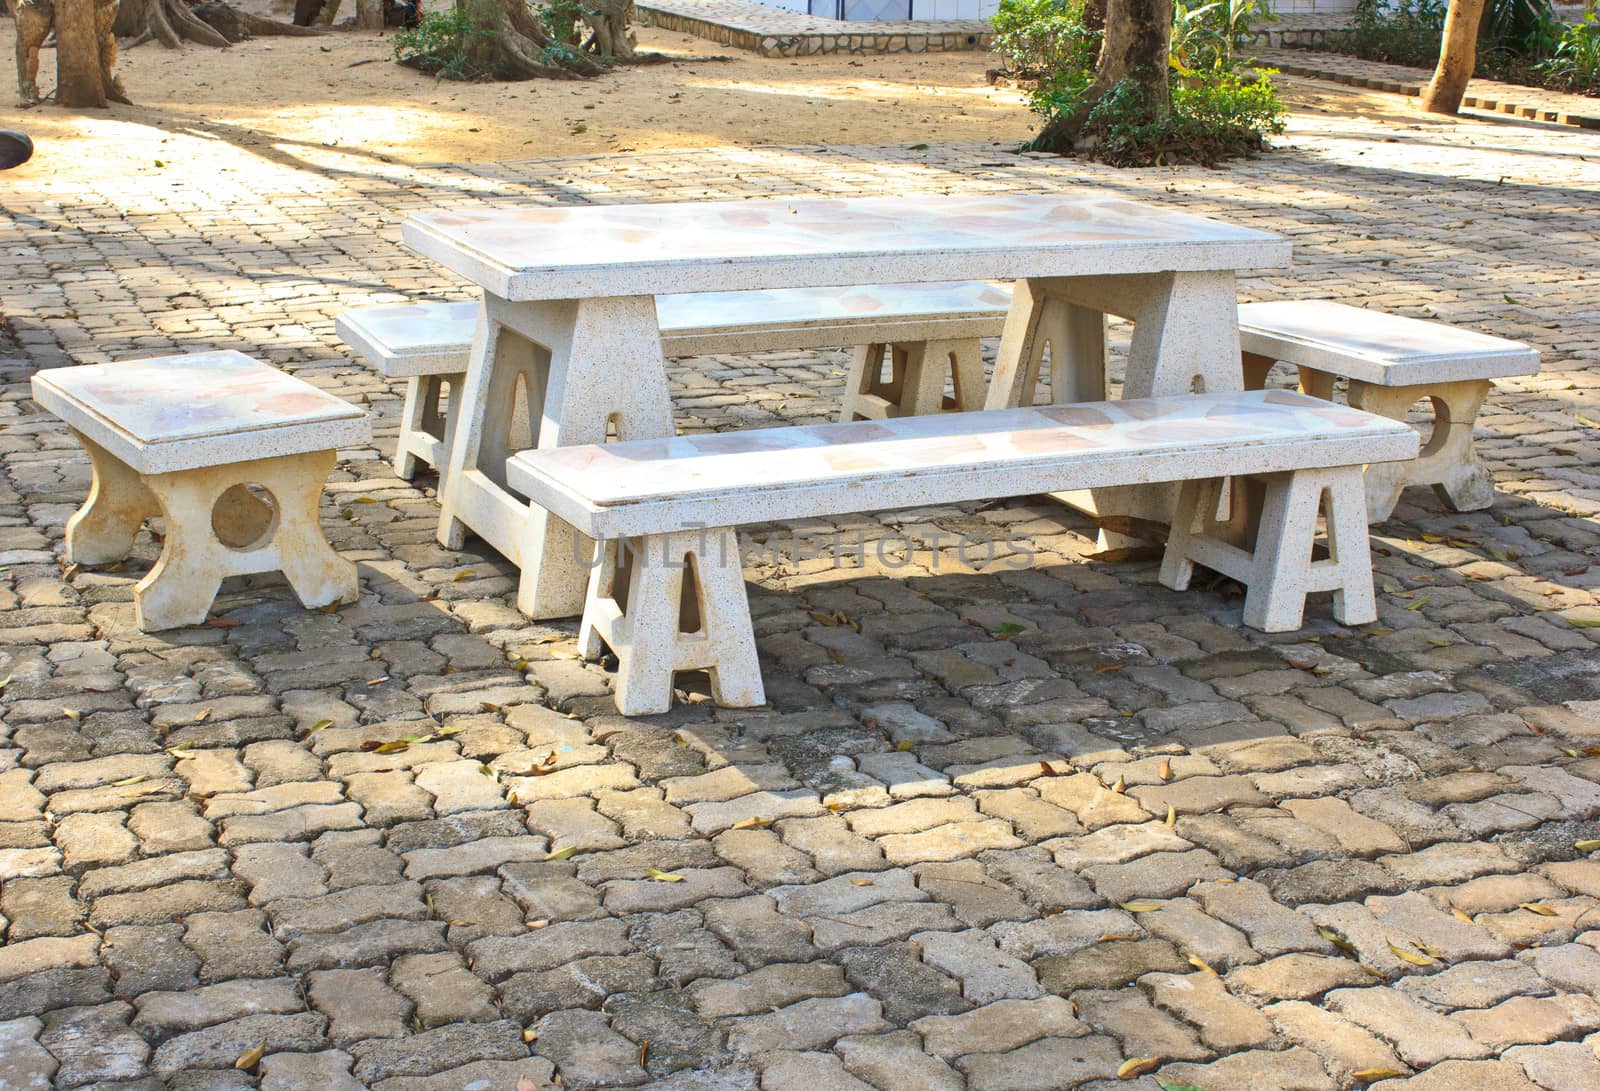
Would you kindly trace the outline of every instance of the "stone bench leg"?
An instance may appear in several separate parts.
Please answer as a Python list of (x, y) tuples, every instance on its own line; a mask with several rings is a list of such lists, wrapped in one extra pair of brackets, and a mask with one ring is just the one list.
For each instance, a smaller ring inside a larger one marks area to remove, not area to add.
[(1451, 382), (1411, 386), (1381, 387), (1353, 380), (1349, 383), (1349, 403), (1354, 407), (1395, 420), (1405, 420), (1409, 408), (1419, 400), (1429, 399), (1435, 413), (1431, 436), (1414, 461), (1376, 464), (1366, 470), (1366, 488), (1370, 519), (1378, 523), (1388, 518), (1406, 486), (1430, 484), (1443, 502), (1455, 511), (1483, 510), (1493, 505), (1494, 481), (1472, 446), (1475, 421), (1492, 384), (1486, 380)]
[[(854, 354), (841, 409), (841, 421), (921, 415), (943, 410), (964, 411), (983, 409), (986, 394), (980, 343), (976, 338), (857, 346)], [(955, 397), (947, 398), (944, 391), (947, 374), (952, 377)], [(881, 377), (887, 353), (891, 376), (887, 382)]]
[[(224, 577), (281, 571), (302, 605), (312, 608), (356, 600), (359, 592), (355, 564), (338, 556), (320, 529), (318, 509), (323, 482), (335, 463), (337, 454), (332, 450), (146, 476), (142, 482), (157, 502), (166, 527), (162, 553), (153, 569), (134, 587), (138, 625), (145, 632), (203, 623)], [(265, 504), (242, 486), (260, 484), (273, 499)]]
[[(455, 418), (454, 406), (465, 376), (461, 373), (432, 376), (412, 376), (408, 383), (393, 466), (397, 476), (409, 481), (415, 478), (419, 461), (431, 465), (442, 477), (448, 456)], [(442, 388), (447, 383), (452, 397), (447, 408), (441, 408), (443, 397)]]
[[(1299, 629), (1308, 592), (1333, 591), (1333, 616), (1344, 625), (1366, 624), (1376, 620), (1362, 472), (1358, 466), (1259, 475), (1266, 490), (1253, 551), (1246, 551), (1219, 534), (1215, 516), (1224, 480), (1187, 481), (1180, 487), (1172, 528), (1159, 576), (1161, 584), (1180, 591), (1188, 588), (1196, 562), (1233, 578), (1247, 587), (1243, 623), (1268, 633)], [(1326, 507), (1327, 559), (1312, 559), (1318, 517)]]
[(707, 670), (717, 704), (729, 707), (753, 707), (766, 703), (744, 584), (737, 536), (731, 528), (712, 528), (601, 542), (599, 562), (592, 572), (579, 639), (580, 650), (587, 659), (597, 659), (608, 645), (619, 659), (614, 698), (619, 711), (628, 716), (664, 713), (670, 709), (676, 671)]

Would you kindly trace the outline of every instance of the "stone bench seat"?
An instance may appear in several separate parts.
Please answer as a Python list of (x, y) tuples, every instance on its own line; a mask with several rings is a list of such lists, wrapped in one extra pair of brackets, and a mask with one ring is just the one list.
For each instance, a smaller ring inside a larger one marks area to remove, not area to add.
[(322, 533), (317, 512), (323, 483), (335, 464), (337, 448), (370, 442), (370, 423), (361, 408), (236, 351), (215, 352), (39, 371), (31, 378), (34, 401), (66, 422), (91, 456), (93, 477), (88, 500), (66, 525), (65, 556), (68, 564), (109, 564), (127, 556), (146, 517), (162, 515), (166, 527), (159, 560), (135, 588), (136, 619), (141, 630), (151, 631), (204, 622), (223, 578), (281, 570), (305, 607), (355, 601), (358, 591), (355, 565), (336, 554)]
[[(764, 702), (735, 528), (747, 524), (1069, 490), (1183, 481), (1160, 578), (1166, 587), (1185, 588), (1197, 561), (1246, 585), (1245, 623), (1270, 632), (1298, 628), (1308, 591), (1334, 591), (1334, 616), (1349, 625), (1376, 619), (1361, 479), (1363, 464), (1412, 458), (1419, 440), (1407, 425), (1289, 391), (1193, 395), (730, 432), (518, 452), (506, 465), (509, 484), (583, 535), (600, 541), (580, 631), (580, 650), (593, 659), (608, 645), (620, 659), (615, 698), (624, 715), (663, 712), (670, 706), (674, 671), (707, 669), (719, 703), (746, 707)], [(1238, 528), (1219, 516), (1228, 477), (1251, 474), (1263, 483), (1265, 500), (1251, 549), (1234, 545)], [(1325, 506), (1329, 557), (1313, 561), (1313, 537)]]
[[(812, 288), (661, 296), (657, 302), (664, 353), (671, 356), (846, 347), (856, 349), (840, 415), (845, 421), (917, 414), (944, 409), (982, 409), (985, 392), (979, 339), (1000, 334), (1011, 298), (1007, 288), (982, 281), (847, 288)], [(421, 461), (443, 470), (453, 415), (441, 407), (442, 383), (457, 391), (465, 372), (480, 308), (477, 303), (423, 302), (355, 308), (340, 315), (335, 324), (341, 338), (388, 377), (409, 380), (395, 463), (398, 476), (410, 480)], [(944, 395), (947, 377), (953, 380), (954, 397)]]
[(1285, 301), (1241, 305), (1239, 312), (1246, 387), (1259, 388), (1276, 361), (1299, 367), (1302, 391), (1331, 400), (1337, 377), (1347, 378), (1350, 405), (1399, 421), (1417, 401), (1429, 400), (1435, 413), (1432, 431), (1417, 460), (1374, 465), (1365, 474), (1369, 518), (1375, 522), (1388, 518), (1406, 486), (1429, 484), (1454, 511), (1480, 510), (1493, 503), (1493, 480), (1473, 449), (1473, 432), (1478, 413), (1494, 379), (1538, 373), (1539, 353), (1525, 344), (1443, 324), (1325, 301)]

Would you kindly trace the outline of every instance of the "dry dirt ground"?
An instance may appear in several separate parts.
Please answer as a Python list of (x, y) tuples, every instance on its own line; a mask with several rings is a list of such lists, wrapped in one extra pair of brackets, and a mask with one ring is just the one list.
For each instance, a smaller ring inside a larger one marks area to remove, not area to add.
[[(0, 126), (28, 130), (39, 146), (35, 161), (11, 178), (69, 177), (96, 170), (151, 173), (236, 168), (270, 146), (291, 148), (311, 166), (334, 166), (347, 156), (384, 158), (400, 163), (473, 162), (732, 145), (875, 144), (991, 141), (1009, 148), (1027, 137), (1033, 119), (1015, 88), (989, 86), (983, 73), (995, 60), (984, 53), (766, 59), (673, 32), (643, 28), (640, 48), (679, 58), (672, 63), (624, 69), (590, 81), (469, 84), (434, 79), (393, 63), (391, 37), (340, 31), (318, 39), (258, 39), (221, 51), (189, 45), (176, 52), (150, 44), (125, 52), (118, 69), (136, 105), (75, 114), (50, 106), (21, 110), (9, 88), (0, 95)], [(1330, 99), (1302, 84), (1287, 95), (1303, 111), (1407, 115), (1407, 106), (1392, 96), (1339, 92)], [(13, 22), (0, 18), (0, 58), (12, 55)], [(53, 86), (54, 54), (44, 52), (41, 87)]]

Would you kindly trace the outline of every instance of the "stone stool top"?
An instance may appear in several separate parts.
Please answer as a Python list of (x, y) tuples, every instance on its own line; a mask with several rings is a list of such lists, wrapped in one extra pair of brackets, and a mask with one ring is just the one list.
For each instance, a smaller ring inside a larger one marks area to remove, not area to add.
[(1246, 351), (1381, 386), (1411, 386), (1534, 374), (1539, 370), (1539, 353), (1528, 345), (1432, 321), (1399, 316), (1328, 301), (1285, 301), (1243, 304), (1239, 308), (1241, 346)]
[(61, 368), (37, 372), (32, 381), (34, 400), (139, 474), (154, 474), (333, 449), (369, 441), (371, 428), (365, 413), (357, 406), (236, 351), (226, 350), (126, 362)]

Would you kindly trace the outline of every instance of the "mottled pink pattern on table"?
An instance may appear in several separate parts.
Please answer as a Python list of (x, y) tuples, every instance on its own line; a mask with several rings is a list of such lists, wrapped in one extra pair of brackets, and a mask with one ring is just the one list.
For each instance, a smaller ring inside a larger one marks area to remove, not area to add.
[(1275, 241), (1275, 236), (1101, 193), (1086, 192), (1063, 195), (1008, 194), (958, 197), (712, 202), (694, 204), (539, 207), (494, 210), (421, 213), (410, 221), (505, 269), (524, 271), (681, 260), (795, 258), (876, 253), (991, 251), (997, 249), (1050, 250), (1068, 246), (1250, 242)]
[(602, 505), (668, 498), (682, 491), (686, 477), (700, 487), (728, 491), (810, 481), (826, 485), (847, 485), (857, 475), (979, 463), (1019, 462), (1066, 452), (1097, 452), (1111, 459), (1134, 449), (1194, 448), (1198, 459), (1219, 448), (1332, 435), (1389, 434), (1396, 423), (1290, 391), (1253, 391), (892, 419), (881, 421), (755, 430), (537, 451), (540, 471)]
[(37, 380), (52, 386), (128, 435), (144, 443), (168, 442), (289, 425), (362, 417), (358, 407), (235, 351), (218, 351), (176, 357), (55, 369), (41, 374)]

